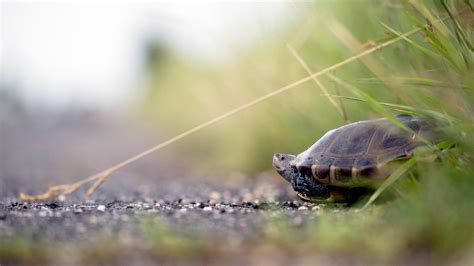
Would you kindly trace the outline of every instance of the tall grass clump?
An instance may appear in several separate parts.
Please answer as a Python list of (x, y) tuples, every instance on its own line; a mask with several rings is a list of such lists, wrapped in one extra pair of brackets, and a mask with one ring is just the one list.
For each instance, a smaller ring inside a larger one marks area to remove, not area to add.
[[(398, 197), (385, 208), (369, 206), (361, 211), (357, 208), (339, 215), (326, 215), (317, 221), (305, 232), (292, 232), (312, 250), (340, 252), (378, 258), (382, 261), (408, 260), (437, 263), (446, 260), (460, 264), (473, 263), (474, 211), (474, 21), (472, 1), (429, 1), (318, 1), (313, 4), (305, 4), (294, 21), (271, 38), (240, 50), (237, 58), (228, 64), (204, 65), (200, 62), (190, 62), (172, 55), (163, 57), (160, 65), (149, 70), (148, 91), (145, 110), (156, 119), (158, 127), (169, 134), (178, 132), (229, 109), (324, 68), (390, 39), (402, 37), (401, 41), (345, 66), (312, 82), (306, 82), (297, 88), (204, 132), (180, 145), (189, 158), (199, 156), (199, 167), (208, 173), (233, 170), (244, 171), (257, 171), (270, 168), (271, 155), (275, 152), (298, 153), (318, 139), (324, 132), (347, 122), (384, 116), (393, 121), (396, 114), (405, 113), (433, 118), (444, 124), (445, 143), (417, 156), (389, 179), (383, 188), (393, 191)], [(417, 27), (421, 28), (419, 33), (408, 37), (401, 34)]]
[[(340, 68), (333, 73), (334, 77), (320, 77), (320, 82), (332, 93), (343, 97), (337, 98), (347, 115), (345, 120), (314, 82), (307, 82), (296, 89), (275, 98), (270, 101), (183, 142), (179, 147), (197, 167), (214, 173), (219, 170), (256, 171), (267, 169), (272, 154), (277, 151), (298, 153), (316, 140), (326, 131), (350, 121), (372, 118), (404, 111), (417, 112), (437, 110), (441, 113), (459, 113), (465, 97), (447, 89), (457, 77), (450, 73), (447, 77), (439, 73), (445, 71), (459, 71), (466, 59), (459, 55), (450, 42), (438, 44), (434, 37), (446, 42), (452, 36), (445, 30), (451, 23), (449, 19), (443, 23), (434, 25), (415, 36), (379, 51), (362, 60)], [(251, 46), (238, 49), (238, 56), (227, 63), (208, 64), (204, 62), (187, 60), (176, 55), (163, 53), (149, 66), (145, 110), (155, 121), (160, 131), (173, 135), (282, 86), (306, 76), (307, 72), (289, 50), (288, 46), (292, 47), (313, 72), (341, 61), (358, 52), (395, 37), (400, 33), (435, 20), (438, 13), (446, 14), (441, 4), (424, 8), (415, 2), (408, 4), (403, 2), (383, 3), (378, 1), (328, 2), (321, 1), (298, 10), (298, 17), (286, 28), (274, 33), (272, 37), (258, 42)], [(352, 97), (361, 100), (361, 91), (379, 103), (392, 103), (404, 108), (374, 108), (369, 104), (347, 99)], [(461, 91), (467, 84), (455, 82)], [(437, 14), (423, 14), (431, 10)], [(432, 32), (437, 30), (440, 34), (433, 36)], [(462, 36), (468, 37), (469, 32), (463, 32)], [(465, 19), (465, 15), (455, 17)]]

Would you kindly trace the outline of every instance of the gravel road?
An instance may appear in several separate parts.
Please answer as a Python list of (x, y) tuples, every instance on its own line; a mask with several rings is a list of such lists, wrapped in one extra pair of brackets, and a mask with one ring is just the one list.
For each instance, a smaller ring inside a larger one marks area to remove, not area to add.
[[(143, 125), (126, 122), (101, 115), (76, 113), (60, 116), (42, 113), (31, 115), (11, 113), (8, 120), (3, 119), (0, 134), (0, 265), (13, 263), (54, 264), (91, 264), (113, 263), (122, 265), (137, 264), (153, 264), (157, 261), (167, 263), (215, 264), (268, 263), (283, 264), (296, 261), (292, 254), (297, 249), (285, 247), (285, 227), (300, 228), (313, 221), (324, 211), (339, 211), (337, 208), (299, 202), (288, 186), (272, 171), (253, 176), (230, 174), (218, 180), (191, 175), (172, 149), (151, 156), (118, 172), (98, 190), (91, 200), (81, 198), (82, 190), (74, 196), (44, 203), (32, 203), (20, 202), (16, 198), (19, 192), (34, 193), (44, 192), (48, 186), (75, 181), (80, 177), (97, 172), (112, 165), (157, 143), (160, 137), (143, 129)], [(271, 241), (276, 238), (284, 241), (275, 245)], [(303, 263), (312, 256), (300, 256)], [(318, 260), (324, 261), (324, 256), (319, 255)]]

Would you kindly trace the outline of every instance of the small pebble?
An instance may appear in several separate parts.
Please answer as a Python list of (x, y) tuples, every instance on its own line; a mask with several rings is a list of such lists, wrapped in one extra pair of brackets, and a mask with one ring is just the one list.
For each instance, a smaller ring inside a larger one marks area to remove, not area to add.
[(299, 210), (308, 210), (308, 207), (304, 206), (302, 206), (297, 209)]
[(215, 192), (211, 192), (210, 195), (209, 204), (217, 204), (220, 200), (221, 196), (220, 193), (213, 191)]
[(105, 205), (99, 205), (97, 208), (98, 211), (104, 212), (106, 208)]
[(54, 203), (46, 204), (45, 205), (45, 206), (51, 209), (55, 209), (61, 206), (59, 205), (58, 204), (53, 202)]
[(206, 211), (212, 211), (212, 207), (206, 206), (208, 207), (204, 207), (203, 210)]
[(220, 200), (221, 195), (219, 194), (221, 193), (217, 192), (214, 191), (210, 193), (210, 198), (217, 201)]
[(191, 200), (189, 199), (186, 198), (182, 199), (181, 203), (184, 205), (188, 205), (191, 204)]

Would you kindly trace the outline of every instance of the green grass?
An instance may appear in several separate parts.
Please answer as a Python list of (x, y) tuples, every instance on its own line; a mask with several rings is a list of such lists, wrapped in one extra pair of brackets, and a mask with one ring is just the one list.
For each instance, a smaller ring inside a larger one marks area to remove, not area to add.
[[(299, 19), (267, 41), (260, 41), (252, 47), (245, 47), (239, 50), (239, 57), (227, 64), (207, 65), (203, 62), (193, 62), (165, 52), (149, 71), (145, 111), (161, 130), (172, 136), (264, 94), (307, 76), (304, 69), (286, 47), (286, 43), (290, 44), (313, 72), (341, 61), (368, 47), (367, 43), (380, 43), (421, 25), (434, 16), (425, 10), (446, 14), (445, 10), (401, 2), (389, 6), (376, 1), (333, 2), (319, 1), (303, 11)], [(386, 116), (395, 122), (394, 115), (402, 111), (440, 117), (466, 118), (471, 96), (467, 93), (472, 86), (472, 79), (468, 76), (472, 53), (457, 38), (451, 20), (447, 19), (444, 23), (438, 24), (392, 46), (383, 49), (360, 61), (354, 62), (338, 69), (333, 74), (318, 78), (331, 92), (342, 96), (341, 100), (350, 121)], [(276, 152), (299, 153), (320, 137), (325, 131), (346, 123), (315, 83), (310, 81), (284, 94), (200, 133), (177, 146), (190, 161), (199, 156), (196, 167), (206, 173), (226, 173), (230, 171), (248, 171), (252, 172), (268, 169), (271, 156)], [(460, 36), (471, 36), (472, 32), (465, 29)], [(362, 100), (366, 103), (347, 100), (353, 97)], [(460, 21), (455, 24), (464, 25), (469, 21)], [(424, 17), (416, 10), (424, 10)]]
[(23, 263), (25, 262), (41, 264), (47, 262), (51, 254), (48, 252), (51, 251), (47, 249), (42, 245), (43, 244), (28, 238), (19, 235), (15, 235), (11, 237), (4, 237), (0, 242), (0, 263)]
[[(280, 243), (309, 243), (304, 249), (339, 254), (360, 254), (386, 262), (421, 256), (434, 262), (447, 261), (461, 263), (473, 262), (474, 219), (474, 109), (474, 21), (472, 1), (389, 1), (317, 1), (305, 9), (296, 21), (270, 39), (241, 50), (241, 56), (227, 65), (208, 66), (167, 55), (160, 66), (150, 70), (146, 113), (157, 120), (157, 126), (171, 135), (287, 84), (306, 76), (305, 70), (286, 48), (286, 43), (290, 44), (313, 72), (343, 60), (375, 43), (379, 44), (417, 27), (422, 29), (420, 33), (406, 38), (359, 61), (347, 65), (319, 79), (342, 103), (350, 121), (384, 116), (396, 123), (394, 116), (401, 112), (424, 116), (443, 121), (449, 126), (443, 129), (450, 144), (455, 143), (455, 148), (436, 150), (426, 159), (426, 154), (419, 155), (394, 174), (382, 188), (397, 195), (394, 201), (381, 208), (372, 206), (362, 211), (357, 207), (337, 215), (324, 215), (306, 230), (288, 229), (283, 225), (274, 231), (279, 233), (273, 237)], [(327, 130), (345, 124), (344, 120), (314, 82), (307, 82), (299, 87), (203, 132), (179, 145), (179, 149), (190, 158), (198, 157), (195, 167), (208, 175), (237, 171), (256, 172), (270, 168), (271, 155), (276, 152), (299, 153), (313, 143)], [(446, 19), (436, 23), (441, 16)]]

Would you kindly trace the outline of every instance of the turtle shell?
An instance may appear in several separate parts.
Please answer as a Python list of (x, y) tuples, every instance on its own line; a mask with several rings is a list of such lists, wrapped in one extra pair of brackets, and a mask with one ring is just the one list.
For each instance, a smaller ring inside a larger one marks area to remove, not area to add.
[(290, 164), (295, 167), (301, 172), (312, 176), (324, 184), (338, 186), (361, 186), (373, 181), (382, 180), (389, 176), (391, 171), (390, 162), (401, 159), (406, 159), (412, 156), (415, 149), (424, 144), (415, 135), (421, 135), (425, 138), (429, 138), (433, 126), (424, 119), (407, 115), (400, 115), (396, 117), (414, 132), (402, 129), (385, 118), (373, 120), (362, 121), (346, 125), (328, 132), (312, 146), (297, 156)]

